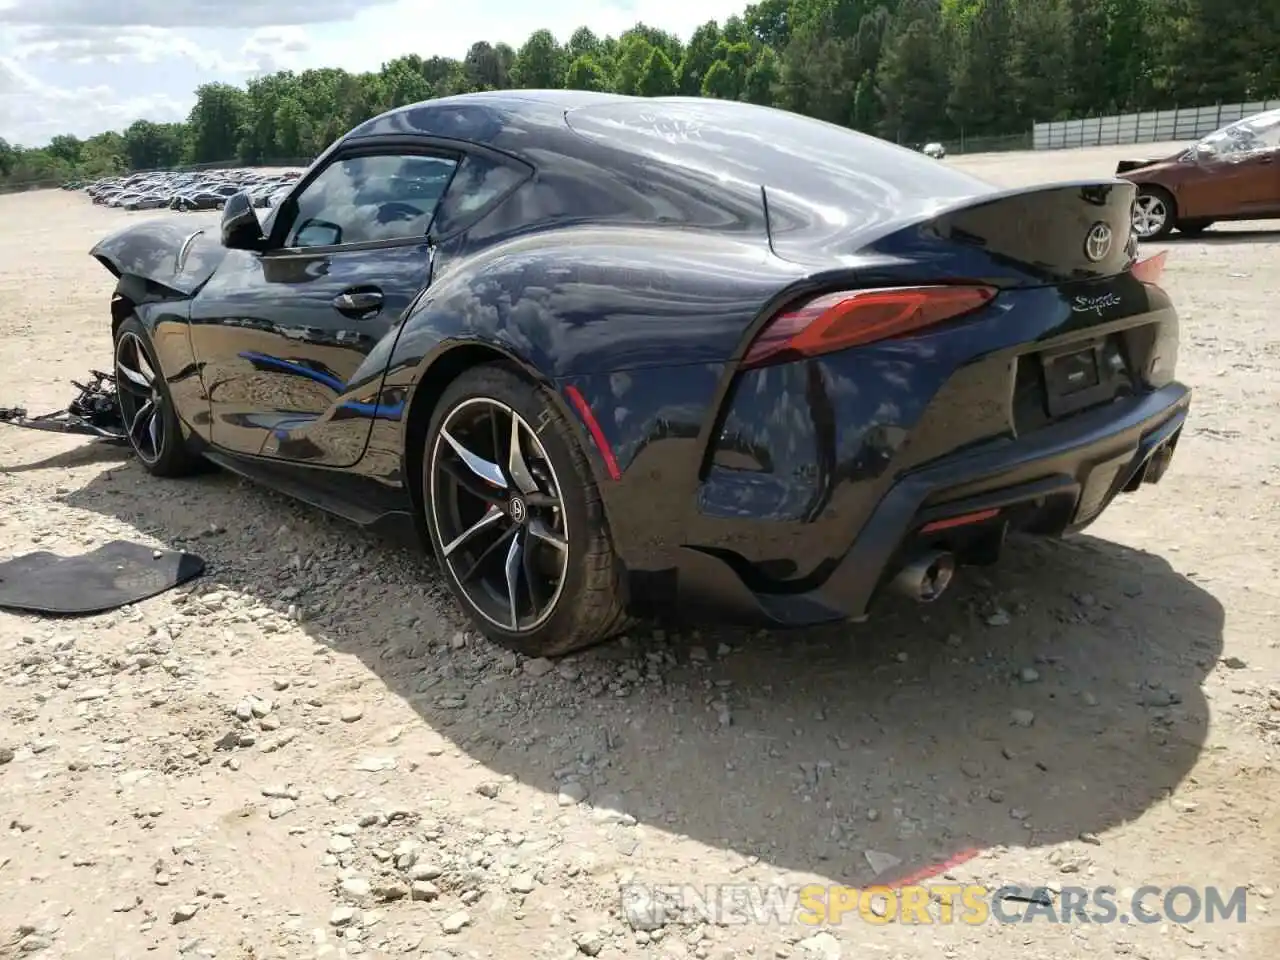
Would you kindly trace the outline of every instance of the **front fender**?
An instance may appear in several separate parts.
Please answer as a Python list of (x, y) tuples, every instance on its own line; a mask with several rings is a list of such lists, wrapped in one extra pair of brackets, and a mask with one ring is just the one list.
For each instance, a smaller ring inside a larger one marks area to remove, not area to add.
[(192, 297), (209, 278), (224, 259), (226, 252), (219, 239), (207, 228), (194, 228), (189, 218), (179, 217), (154, 220), (127, 227), (103, 239), (91, 248), (89, 253), (117, 277), (136, 276), (163, 286), (182, 296)]

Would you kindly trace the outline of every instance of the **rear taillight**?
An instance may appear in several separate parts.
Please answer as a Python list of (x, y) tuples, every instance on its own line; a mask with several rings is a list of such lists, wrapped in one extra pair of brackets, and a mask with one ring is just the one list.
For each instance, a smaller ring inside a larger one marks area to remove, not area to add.
[(1167, 251), (1162, 251), (1161, 253), (1136, 263), (1130, 268), (1130, 273), (1142, 283), (1151, 284), (1158, 284), (1162, 277), (1167, 257)]
[(940, 286), (844, 291), (822, 295), (778, 315), (760, 332), (743, 359), (744, 366), (753, 367), (818, 355), (869, 343), (903, 336), (973, 311), (989, 303), (998, 293), (993, 287), (975, 285), (946, 285)]

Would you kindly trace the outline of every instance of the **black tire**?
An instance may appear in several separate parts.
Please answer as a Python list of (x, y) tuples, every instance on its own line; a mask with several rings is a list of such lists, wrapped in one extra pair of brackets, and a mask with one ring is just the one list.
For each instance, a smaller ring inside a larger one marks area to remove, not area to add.
[[(1135, 202), (1134, 231), (1140, 240), (1150, 241), (1163, 239), (1171, 233), (1177, 222), (1177, 214), (1176, 203), (1172, 195), (1162, 187), (1150, 185), (1142, 185), (1138, 190)], [(1149, 226), (1140, 229), (1140, 215)], [(1157, 218), (1156, 210), (1160, 211)]]
[(1189, 237), (1194, 237), (1203, 234), (1208, 227), (1212, 226), (1215, 221), (1211, 220), (1202, 219), (1198, 220), (1192, 220), (1180, 221), (1177, 226), (1178, 232)]
[[(156, 358), (156, 354), (146, 329), (134, 315), (120, 323), (115, 332), (113, 347), (113, 372), (116, 378), (118, 401), (134, 454), (147, 472), (158, 477), (182, 477), (198, 472), (204, 467), (204, 460), (189, 449), (168, 387)], [(139, 351), (149, 370), (142, 370), (138, 358)], [(149, 380), (145, 386), (138, 376)]]
[[(501, 365), (486, 365), (467, 370), (447, 387), (432, 415), (422, 452), (422, 501), (432, 548), (453, 593), (475, 626), (492, 641), (531, 657), (557, 656), (598, 643), (628, 627), (613, 547), (598, 489), (583, 451), (549, 393)], [(518, 436), (519, 462), (509, 455), (512, 435)], [(488, 470), (466, 469), (463, 453)], [(502, 486), (496, 485), (495, 467), (501, 462)], [(467, 578), (473, 566), (481, 572)]]

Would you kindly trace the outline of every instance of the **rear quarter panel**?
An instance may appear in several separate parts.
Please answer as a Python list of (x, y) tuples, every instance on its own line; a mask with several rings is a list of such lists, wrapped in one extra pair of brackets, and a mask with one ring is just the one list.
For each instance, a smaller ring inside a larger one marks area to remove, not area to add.
[(775, 260), (762, 245), (730, 241), (710, 233), (616, 228), (572, 227), (497, 244), (466, 258), (448, 250), (440, 250), (439, 273), (397, 337), (390, 364), (391, 373), (416, 379), (416, 371), (449, 345), (467, 341), (489, 343), (518, 358), (549, 380), (576, 374), (723, 361), (734, 349), (764, 302), (800, 272)]
[(713, 403), (723, 362), (738, 347), (762, 305), (801, 274), (798, 268), (775, 259), (764, 244), (701, 231), (570, 226), (543, 233), (507, 239), (470, 254), (466, 237), (455, 238), (438, 251), (438, 271), (430, 288), (403, 324), (391, 347), (382, 400), (410, 412), (397, 423), (376, 422), (370, 448), (400, 450), (414, 458), (412, 416), (417, 416), (419, 391), (429, 405), (443, 388), (450, 351), (481, 345), (515, 364), (555, 392), (591, 462), (609, 509), (615, 486), (586, 425), (562, 392), (570, 384), (612, 383), (624, 395), (624, 384), (637, 382), (646, 395), (636, 418), (627, 417), (613, 401), (603, 408), (610, 437), (628, 463), (654, 429), (663, 405), (683, 410), (669, 419), (695, 435)]

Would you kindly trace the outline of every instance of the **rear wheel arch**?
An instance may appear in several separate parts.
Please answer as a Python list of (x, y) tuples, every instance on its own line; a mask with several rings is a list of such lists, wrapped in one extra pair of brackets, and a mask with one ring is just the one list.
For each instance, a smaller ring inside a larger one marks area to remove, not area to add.
[[(434, 409), (450, 385), (466, 371), (482, 365), (497, 364), (505, 367), (531, 384), (540, 384), (567, 422), (590, 465), (598, 485), (602, 486), (613, 481), (597, 469), (598, 458), (591, 455), (594, 442), (583, 426), (577, 412), (571, 408), (562, 394), (526, 363), (514, 355), (491, 343), (475, 341), (459, 343), (433, 358), (421, 368), (410, 390), (403, 434), (402, 471), (418, 523), (423, 523), (425, 505), (422, 501), (422, 469), (425, 442)], [(609, 513), (607, 498), (604, 507), (607, 522)], [(424, 538), (427, 532), (424, 525), (419, 532)]]
[(530, 383), (544, 386), (561, 413), (574, 428), (578, 441), (585, 446), (590, 442), (579, 428), (577, 418), (560, 395), (547, 381), (516, 356), (490, 343), (476, 341), (459, 343), (433, 358), (421, 368), (411, 388), (403, 436), (403, 471), (414, 505), (420, 516), (424, 505), (421, 501), (421, 473), (424, 444), (433, 413), (439, 401), (453, 382), (467, 371), (483, 365), (500, 365)]
[[(418, 523), (423, 524), (425, 505), (421, 494), (424, 445), (433, 411), (449, 385), (467, 370), (486, 363), (511, 363), (511, 358), (501, 351), (486, 344), (468, 343), (451, 348), (421, 368), (410, 390), (403, 436), (402, 470)], [(425, 537), (426, 531), (424, 526), (419, 532)]]
[[(424, 403), (420, 410), (429, 416), (419, 455), (419, 485), (427, 547), (437, 558), (455, 596), (477, 628), (494, 640), (529, 656), (554, 656), (594, 644), (619, 632), (629, 624), (624, 573), (619, 562), (595, 471), (572, 419), (562, 414), (564, 406), (542, 378), (531, 376), (510, 363), (489, 361), (461, 368), (430, 408)], [(492, 457), (506, 478), (498, 495), (470, 492), (471, 486), (450, 481), (453, 470), (439, 468), (436, 458), (451, 447), (463, 456), (445, 455), (481, 478), (492, 477), (492, 471), (474, 465), (468, 457)], [(558, 534), (562, 567), (550, 592), (532, 587), (542, 566), (535, 549)], [(505, 575), (477, 590), (474, 575), (504, 540), (509, 547)], [(472, 538), (486, 526), (500, 531), (500, 538), (488, 545), (466, 546), (452, 559), (444, 544), (476, 543)], [(483, 412), (476, 431), (475, 406), (499, 411), (492, 453), (486, 451), (488, 430)], [(460, 516), (459, 495), (471, 503), (466, 520)], [(522, 458), (512, 453), (507, 471), (508, 455), (516, 443), (525, 448)], [(512, 444), (499, 440), (507, 435), (503, 417), (510, 421)], [(518, 597), (528, 598), (531, 608), (527, 614), (517, 612), (524, 604)], [(478, 523), (474, 507), (490, 503)], [(522, 562), (527, 593), (518, 587)], [(510, 592), (510, 616), (506, 615), (505, 595)], [(449, 443), (441, 443), (446, 427), (450, 430)], [(468, 455), (458, 442), (477, 453)], [(501, 611), (493, 610), (495, 595)]]

